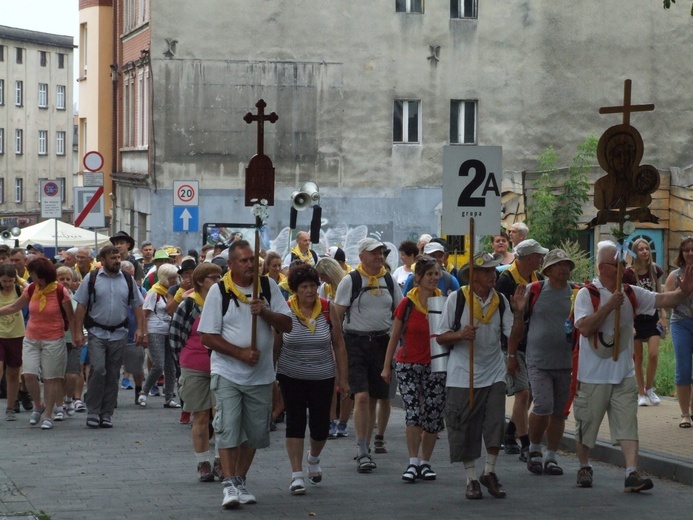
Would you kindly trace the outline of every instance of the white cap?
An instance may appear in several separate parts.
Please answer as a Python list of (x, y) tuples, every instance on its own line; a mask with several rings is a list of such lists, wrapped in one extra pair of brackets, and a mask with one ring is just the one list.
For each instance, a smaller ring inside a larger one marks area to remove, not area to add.
[(428, 242), (424, 247), (424, 254), (429, 255), (436, 252), (445, 252), (445, 249), (443, 245), (437, 242)]

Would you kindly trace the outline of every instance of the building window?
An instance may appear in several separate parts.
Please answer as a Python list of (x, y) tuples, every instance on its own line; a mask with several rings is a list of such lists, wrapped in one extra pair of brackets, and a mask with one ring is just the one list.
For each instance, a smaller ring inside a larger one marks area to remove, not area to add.
[(421, 122), (420, 117), (420, 100), (395, 100), (393, 114), (393, 141), (396, 143), (418, 143), (420, 139), (419, 140)]
[(47, 144), (48, 132), (45, 130), (38, 130), (38, 155), (47, 155)]
[(0, 79), (0, 106), (4, 105), (4, 79)]
[(58, 53), (58, 68), (60, 69), (64, 69), (65, 67), (65, 54), (63, 53)]
[(59, 177), (56, 179), (59, 186), (61, 197), (61, 202), (64, 203), (66, 202), (66, 179), (63, 177)]
[(5, 203), (4, 192), (4, 178), (0, 178), (0, 204), (4, 204)]
[(137, 17), (136, 0), (125, 0), (124, 5), (124, 32), (126, 33), (134, 29), (137, 23)]
[(20, 155), (23, 153), (23, 130), (21, 129), (16, 129), (15, 132), (15, 154)]
[(133, 77), (128, 77), (124, 83), (124, 108), (123, 115), (124, 119), (123, 126), (123, 146), (127, 147), (131, 147), (135, 145), (134, 132), (135, 110), (135, 99), (134, 92), (135, 86)]
[(396, 0), (396, 12), (411, 13), (424, 13), (423, 8), (424, 0)]
[(478, 18), (478, 13), (477, 9), (478, 7), (478, 0), (451, 0), (451, 12), (450, 17), (454, 19), (469, 18)]
[(450, 144), (476, 144), (477, 101), (463, 100), (452, 100), (450, 106)]
[(45, 51), (39, 51), (39, 56), (40, 66), (42, 67), (46, 67), (47, 65), (47, 52)]
[(60, 156), (65, 155), (65, 149), (66, 131), (56, 131), (56, 155)]
[(64, 110), (65, 108), (65, 86), (63, 85), (57, 85), (56, 92), (56, 109), (60, 110)]
[(137, 96), (137, 121), (138, 125), (137, 132), (137, 146), (144, 147), (148, 145), (149, 106), (149, 68), (145, 67), (139, 71), (138, 75)]
[(23, 201), (23, 178), (16, 178), (15, 181), (15, 203), (22, 203)]
[(4, 128), (0, 128), (0, 155), (3, 155), (4, 153)]
[(86, 23), (81, 25), (81, 34), (80, 51), (81, 69), (83, 72), (83, 76), (86, 77), (87, 76), (88, 52), (88, 27)]
[(3, 62), (4, 60), (4, 45), (0, 45), (0, 62)]
[(38, 104), (39, 108), (48, 108), (48, 84), (44, 83), (39, 83), (38, 96)]
[(16, 81), (15, 84), (15, 106), (19, 107), (23, 106), (23, 81)]
[(16, 50), (16, 63), (18, 64), (22, 64), (23, 62), (23, 48), (17, 47)]

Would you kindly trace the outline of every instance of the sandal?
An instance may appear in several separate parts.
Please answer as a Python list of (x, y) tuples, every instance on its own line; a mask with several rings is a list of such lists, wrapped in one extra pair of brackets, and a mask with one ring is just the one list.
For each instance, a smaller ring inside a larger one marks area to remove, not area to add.
[(430, 464), (425, 463), (420, 465), (418, 469), (418, 478), (425, 480), (431, 481), (436, 479), (437, 475), (431, 468)]
[(374, 469), (376, 469), (376, 464), (368, 454), (364, 454), (362, 455), (354, 457), (357, 462), (357, 472), (362, 473), (370, 473)]
[(527, 461), (527, 467), (530, 472), (537, 475), (541, 475), (544, 471), (541, 460), (542, 458), (542, 452), (530, 452)]
[(306, 490), (303, 477), (294, 477), (291, 482), (290, 489), (290, 493), (293, 495), (301, 495), (305, 494)]
[[(320, 462), (319, 457), (314, 465), (307, 461), (308, 477), (310, 484), (317, 484), (321, 482), (322, 478), (322, 472), (319, 464)], [(310, 449), (307, 455), (307, 459), (310, 459)]]
[(549, 475), (563, 475), (563, 469), (559, 466), (555, 460), (547, 460), (544, 464), (544, 474)]
[(681, 414), (681, 421), (679, 424), (679, 428), (685, 428), (683, 429), (691, 428), (692, 424), (691, 423), (691, 414), (689, 413), (687, 414)]
[(418, 469), (416, 465), (410, 464), (402, 475), (402, 480), (411, 483), (415, 483), (417, 477)]

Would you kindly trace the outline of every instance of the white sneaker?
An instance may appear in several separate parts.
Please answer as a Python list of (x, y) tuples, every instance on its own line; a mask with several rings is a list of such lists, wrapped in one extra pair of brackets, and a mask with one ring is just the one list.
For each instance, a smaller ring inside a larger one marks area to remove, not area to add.
[(241, 504), (256, 504), (256, 497), (247, 490), (245, 486), (245, 477), (237, 477), (235, 484), (235, 486), (238, 492), (238, 497)]
[(639, 395), (638, 400), (638, 406), (647, 406), (651, 405), (650, 400), (647, 395)]
[(647, 396), (653, 406), (655, 406), (659, 405), (661, 401), (659, 397), (655, 393), (653, 388), (650, 388), (647, 392)]
[(237, 507), (240, 503), (238, 490), (230, 479), (226, 481), (224, 481), (223, 497), (222, 506), (225, 509), (232, 509)]
[(138, 395), (137, 404), (141, 406), (142, 407), (146, 407), (147, 405), (147, 395), (143, 394)]

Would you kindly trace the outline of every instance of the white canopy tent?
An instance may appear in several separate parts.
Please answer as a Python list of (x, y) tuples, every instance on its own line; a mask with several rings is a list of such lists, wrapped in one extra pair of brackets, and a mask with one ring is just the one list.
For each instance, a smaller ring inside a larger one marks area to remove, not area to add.
[[(106, 235), (95, 233), (86, 229), (79, 228), (59, 220), (57, 222), (57, 247), (100, 247), (109, 243), (109, 237)], [(20, 234), (17, 238), (20, 247), (25, 247), (33, 243), (38, 243), (46, 247), (55, 247), (56, 243), (56, 219), (49, 219), (36, 224), (22, 229)]]

